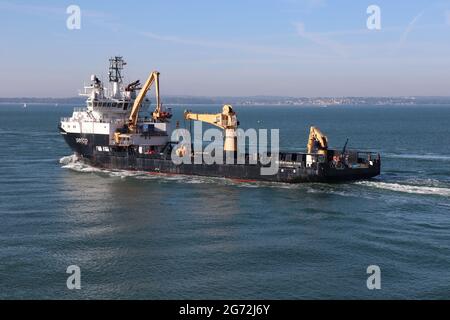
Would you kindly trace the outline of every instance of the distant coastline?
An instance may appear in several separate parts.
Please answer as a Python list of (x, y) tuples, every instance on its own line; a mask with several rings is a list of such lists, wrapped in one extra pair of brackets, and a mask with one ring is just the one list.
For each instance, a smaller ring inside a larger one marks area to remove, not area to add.
[[(305, 106), (327, 106), (350, 105), (446, 105), (450, 105), (450, 97), (316, 97), (312, 98), (306, 97), (259, 96), (237, 97), (224, 97), (180, 96), (164, 96), (164, 103), (168, 105), (185, 104), (203, 104), (207, 105), (216, 104), (227, 104), (255, 106), (262, 105), (282, 105)], [(15, 98), (0, 98), (0, 104), (11, 104), (16, 103), (25, 104), (63, 104), (84, 105), (85, 98), (81, 97), (55, 98), (17, 97)]]

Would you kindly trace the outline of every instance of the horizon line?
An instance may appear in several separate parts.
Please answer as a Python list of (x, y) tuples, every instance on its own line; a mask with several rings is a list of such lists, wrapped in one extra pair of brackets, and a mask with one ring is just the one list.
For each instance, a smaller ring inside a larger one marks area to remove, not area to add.
[[(167, 94), (166, 97), (176, 97), (199, 98), (288, 98), (303, 99), (326, 98), (406, 98), (450, 98), (450, 95), (403, 95), (361, 96), (356, 95), (348, 96), (301, 96), (279, 95), (247, 95), (249, 96), (241, 95), (234, 96), (228, 95), (217, 95), (213, 96), (201, 95), (194, 95), (172, 94)], [(13, 97), (0, 97), (1, 100), (10, 99), (73, 99), (75, 98), (80, 99), (84, 98), (81, 96), (76, 96), (56, 97), (46, 96), (42, 97), (32, 96), (19, 96)]]

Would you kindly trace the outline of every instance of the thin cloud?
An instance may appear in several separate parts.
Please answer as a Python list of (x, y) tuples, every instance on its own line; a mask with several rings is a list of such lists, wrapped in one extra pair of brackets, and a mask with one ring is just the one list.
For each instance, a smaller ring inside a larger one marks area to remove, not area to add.
[[(52, 19), (65, 19), (68, 15), (66, 11), (68, 6), (59, 5), (53, 6), (36, 5), (30, 4), (15, 3), (7, 1), (0, 1), (0, 11), (9, 11), (17, 13), (19, 15), (24, 14), (34, 16), (43, 16)], [(95, 26), (115, 32), (119, 32), (120, 29), (123, 29), (123, 25), (119, 23), (116, 17), (109, 13), (87, 9), (83, 6), (80, 6), (82, 19), (82, 27), (84, 24), (84, 19)]]
[(339, 55), (345, 57), (349, 55), (345, 47), (341, 44), (337, 42), (332, 40), (325, 36), (321, 34), (308, 32), (306, 31), (303, 23), (299, 22), (294, 24), (296, 28), (297, 33), (300, 37), (325, 48), (330, 49), (335, 53)]
[[(26, 15), (33, 17), (44, 17), (47, 19), (55, 21), (59, 21), (67, 19), (68, 15), (67, 10), (68, 5), (61, 4), (49, 5), (17, 3), (9, 1), (0, 1), (0, 11), (13, 13), (18, 16)], [(86, 9), (87, 5), (80, 5), (82, 21), (82, 29), (84, 28), (85, 22), (94, 26), (114, 32), (118, 32), (124, 28), (115, 15), (108, 12)], [(67, 36), (57, 30), (54, 30), (51, 35)], [(65, 28), (65, 23), (59, 25)], [(63, 31), (67, 29), (59, 29)]]
[(236, 43), (221, 41), (222, 42), (197, 39), (185, 38), (173, 36), (162, 35), (150, 32), (141, 32), (141, 35), (155, 40), (185, 45), (194, 46), (205, 47), (219, 49), (228, 49), (238, 51), (243, 51), (248, 52), (259, 55), (260, 54), (271, 55), (283, 57), (300, 58), (305, 58), (305, 54), (299, 52), (299, 51), (290, 49), (282, 48), (278, 48), (269, 46), (246, 44), (240, 43)]
[(423, 15), (424, 13), (424, 11), (422, 11), (411, 20), (402, 34), (397, 46), (397, 50), (398, 50), (402, 47), (403, 47), (406, 42), (409, 35), (413, 30), (416, 24)]
[(292, 0), (292, 2), (301, 3), (305, 5), (309, 8), (319, 8), (325, 6), (326, 3), (325, 0)]
[(285, 0), (286, 2), (297, 5), (301, 5), (309, 10), (323, 7), (326, 5), (326, 1), (324, 0)]
[[(41, 5), (25, 4), (17, 3), (6, 1), (0, 1), (0, 11), (11, 11), (20, 13), (24, 14), (37, 15), (47, 15), (52, 16), (59, 15), (65, 17), (67, 14), (66, 10), (68, 6), (47, 6)], [(98, 11), (88, 10), (81, 6), (81, 12), (83, 17), (86, 17), (100, 19), (110, 19), (114, 17), (107, 13)]]
[(307, 2), (308, 7), (313, 8), (317, 8), (324, 7), (326, 3), (325, 4), (325, 0), (303, 0)]
[(3, 11), (13, 11), (22, 13), (38, 15), (41, 14), (60, 14), (60, 13), (65, 11), (66, 10), (61, 7), (53, 7), (40, 5), (24, 4), (20, 4), (18, 3), (1, 1), (0, 4), (0, 9)]

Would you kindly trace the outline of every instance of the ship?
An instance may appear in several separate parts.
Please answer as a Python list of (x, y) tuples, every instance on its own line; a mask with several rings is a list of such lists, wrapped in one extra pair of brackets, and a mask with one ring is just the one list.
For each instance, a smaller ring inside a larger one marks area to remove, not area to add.
[[(58, 126), (59, 131), (79, 161), (98, 168), (114, 170), (129, 170), (157, 174), (193, 175), (234, 179), (240, 181), (261, 181), (287, 183), (318, 182), (330, 183), (373, 178), (380, 174), (381, 162), (380, 153), (346, 149), (347, 144), (341, 149), (333, 149), (328, 147), (328, 138), (315, 126), (309, 127), (309, 136), (305, 152), (269, 152), (265, 155), (238, 149), (237, 136), (239, 123), (236, 112), (231, 105), (224, 105), (221, 112), (216, 114), (196, 113), (186, 110), (183, 115), (185, 120), (207, 123), (223, 130), (223, 155), (215, 158), (223, 161), (206, 161), (203, 156), (208, 152), (174, 140), (174, 130), (179, 129), (179, 121), (172, 123), (172, 110), (162, 105), (160, 94), (159, 71), (152, 72), (144, 84), (137, 80), (126, 85), (123, 82), (123, 70), (126, 63), (120, 55), (109, 59), (108, 85), (104, 84), (97, 75), (92, 75), (90, 84), (79, 94), (86, 97), (86, 105), (81, 108), (75, 108), (71, 117), (62, 118)], [(151, 109), (152, 103), (146, 95), (153, 85), (155, 89), (155, 107)], [(267, 174), (269, 166), (276, 168)]]

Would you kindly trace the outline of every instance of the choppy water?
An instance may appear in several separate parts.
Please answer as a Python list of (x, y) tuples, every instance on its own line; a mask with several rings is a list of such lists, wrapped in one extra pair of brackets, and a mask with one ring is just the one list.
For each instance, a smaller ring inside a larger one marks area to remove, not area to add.
[[(377, 179), (346, 184), (302, 184), (240, 183), (225, 179), (178, 176), (153, 176), (144, 173), (100, 170), (74, 162), (70, 151), (57, 132), (58, 117), (70, 115), (72, 106), (29, 106), (26, 110), (17, 105), (0, 105), (0, 298), (271, 298), (450, 298), (450, 107), (345, 107), (331, 108), (265, 107), (236, 107), (242, 127), (281, 128), (281, 144), (285, 149), (301, 150), (305, 147), (309, 125), (317, 125), (329, 136), (331, 145), (341, 147), (349, 136), (349, 147), (373, 149), (382, 153), (382, 175)], [(381, 266), (382, 290), (370, 292), (366, 286), (366, 267), (373, 264)], [(82, 268), (82, 290), (71, 291), (66, 288), (66, 267), (74, 264)], [(194, 111), (217, 111), (221, 106), (194, 107)], [(180, 119), (184, 107), (175, 107), (174, 111)]]

